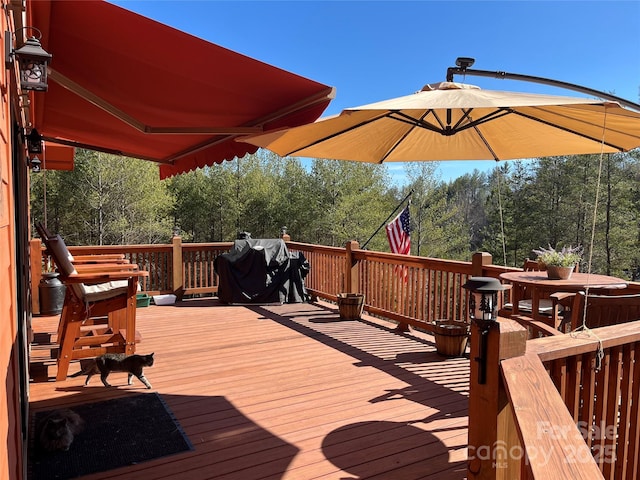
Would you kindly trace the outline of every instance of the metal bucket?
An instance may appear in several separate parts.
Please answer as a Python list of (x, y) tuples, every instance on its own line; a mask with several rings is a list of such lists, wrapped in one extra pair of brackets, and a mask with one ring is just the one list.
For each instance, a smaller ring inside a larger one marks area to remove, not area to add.
[(52, 273), (43, 273), (40, 283), (38, 287), (39, 293), (40, 315), (56, 315), (61, 313), (64, 302), (66, 287), (59, 279), (59, 273), (54, 272)]

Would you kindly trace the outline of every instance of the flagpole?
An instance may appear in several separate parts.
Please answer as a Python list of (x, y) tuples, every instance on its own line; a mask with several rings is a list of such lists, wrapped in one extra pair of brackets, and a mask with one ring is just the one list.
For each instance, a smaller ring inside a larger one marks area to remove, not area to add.
[(409, 198), (414, 192), (413, 188), (398, 205), (382, 224), (381, 224), (371, 236), (361, 247), (361, 249), (365, 249), (366, 246), (375, 236), (388, 222), (398, 210)]

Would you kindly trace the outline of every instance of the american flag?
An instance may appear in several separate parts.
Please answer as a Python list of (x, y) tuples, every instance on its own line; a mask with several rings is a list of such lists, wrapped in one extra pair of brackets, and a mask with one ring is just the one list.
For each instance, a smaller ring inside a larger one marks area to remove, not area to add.
[(410, 253), (411, 242), (410, 239), (410, 221), (409, 206), (407, 205), (399, 215), (390, 223), (386, 226), (386, 230), (388, 239), (392, 253), (397, 253), (407, 255)]

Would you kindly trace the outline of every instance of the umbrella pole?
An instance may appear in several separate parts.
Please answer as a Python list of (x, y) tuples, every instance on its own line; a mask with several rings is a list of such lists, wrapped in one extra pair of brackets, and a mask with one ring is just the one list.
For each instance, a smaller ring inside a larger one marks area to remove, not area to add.
[(414, 193), (413, 188), (397, 206), (387, 218), (375, 231), (369, 238), (362, 246), (361, 249), (365, 249), (367, 244), (372, 240), (375, 236), (387, 223), (411, 195)]
[(474, 69), (470, 69), (464, 66), (458, 67), (448, 67), (446, 77), (448, 82), (453, 82), (454, 75), (469, 75), (493, 78), (515, 80), (544, 84), (552, 86), (576, 91), (608, 100), (614, 101), (626, 106), (640, 111), (640, 104), (635, 103), (617, 96), (579, 85), (557, 80), (534, 76), (498, 71), (491, 71)]

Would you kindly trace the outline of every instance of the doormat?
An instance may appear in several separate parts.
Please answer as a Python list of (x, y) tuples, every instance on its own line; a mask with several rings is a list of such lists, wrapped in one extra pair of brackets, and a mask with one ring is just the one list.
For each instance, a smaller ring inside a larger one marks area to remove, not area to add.
[(28, 462), (28, 480), (63, 480), (135, 464), (194, 449), (173, 414), (157, 393), (148, 393), (70, 407), (84, 420), (84, 428), (75, 438), (68, 451), (46, 452), (40, 448), (36, 439), (36, 427), (51, 411), (37, 412), (32, 418), (30, 434)]

